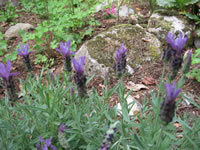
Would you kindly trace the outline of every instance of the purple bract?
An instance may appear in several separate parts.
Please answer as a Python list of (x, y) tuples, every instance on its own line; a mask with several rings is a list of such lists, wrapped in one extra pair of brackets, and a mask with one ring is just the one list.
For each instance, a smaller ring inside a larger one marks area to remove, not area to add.
[(125, 44), (121, 44), (120, 48), (116, 50), (115, 55), (115, 62), (117, 62), (121, 61), (122, 57), (124, 56), (127, 51), (127, 50), (124, 45)]
[(29, 48), (29, 46), (27, 43), (26, 45), (22, 44), (20, 45), (21, 49), (17, 49), (18, 53), (18, 55), (23, 56), (27, 56), (31, 54), (32, 52), (33, 51), (28, 52)]
[[(45, 150), (49, 150), (47, 149), (50, 148), (54, 150), (57, 150), (57, 148), (51, 144), (52, 142), (51, 143), (52, 137), (50, 137), (50, 138), (45, 140), (40, 136), (39, 135), (40, 142), (43, 143), (43, 148), (41, 149)], [(39, 144), (38, 145), (39, 147)]]
[(182, 51), (188, 39), (188, 38), (183, 36), (185, 35), (181, 32), (177, 38), (175, 40), (175, 35), (169, 32), (167, 37), (166, 40), (171, 46), (171, 47), (179, 53), (180, 53), (184, 52)]
[(59, 127), (58, 131), (59, 129), (59, 132), (65, 132), (66, 127), (64, 123), (62, 123)]
[(74, 58), (72, 60), (73, 65), (76, 72), (77, 73), (81, 74), (82, 72), (83, 74), (84, 69), (83, 65), (85, 64), (85, 58), (87, 57), (84, 56), (82, 57), (80, 57), (78, 61)]
[(0, 63), (0, 78), (1, 76), (4, 80), (8, 81), (10, 77), (14, 76), (15, 75), (20, 74), (18, 72), (12, 73), (10, 73), (11, 69), (12, 66), (10, 61), (8, 59), (7, 64), (7, 65), (2, 64), (4, 63)]
[(72, 52), (70, 51), (71, 47), (71, 42), (69, 39), (68, 41), (64, 43), (62, 41), (60, 44), (60, 49), (56, 48), (56, 51), (60, 52), (63, 56), (64, 57), (69, 57), (77, 52), (75, 51), (76, 52)]
[(174, 101), (178, 95), (180, 93), (181, 89), (176, 89), (176, 82), (175, 82), (171, 84), (165, 84), (166, 96), (167, 101)]

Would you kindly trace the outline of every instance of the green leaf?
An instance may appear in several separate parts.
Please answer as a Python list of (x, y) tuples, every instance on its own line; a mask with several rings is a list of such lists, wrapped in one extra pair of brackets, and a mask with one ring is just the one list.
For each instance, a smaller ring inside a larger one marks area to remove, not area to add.
[(200, 18), (196, 15), (190, 14), (192, 13), (185, 12), (185, 14), (188, 18), (193, 20), (198, 21), (200, 20)]
[(176, 0), (157, 0), (157, 4), (161, 7), (165, 7), (166, 8), (175, 6)]

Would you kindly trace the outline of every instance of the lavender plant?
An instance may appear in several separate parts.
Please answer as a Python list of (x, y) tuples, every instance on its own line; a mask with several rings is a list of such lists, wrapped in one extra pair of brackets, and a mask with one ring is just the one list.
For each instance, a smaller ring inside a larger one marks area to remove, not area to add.
[(39, 135), (39, 139), (41, 143), (42, 144), (37, 143), (36, 146), (37, 150), (48, 150), (49, 148), (53, 150), (59, 150), (54, 146), (52, 144), (52, 138), (54, 137), (50, 137), (50, 138), (45, 140), (40, 136)]
[(22, 44), (20, 45), (21, 49), (17, 49), (18, 53), (18, 55), (22, 56), (23, 57), (23, 61), (26, 69), (28, 71), (32, 71), (32, 68), (30, 59), (29, 55), (34, 52), (30, 51), (29, 53), (28, 49), (29, 51), (29, 46), (27, 43), (26, 45)]
[(117, 128), (116, 127), (119, 122), (118, 120), (117, 122), (116, 122), (113, 124), (111, 124), (109, 129), (104, 135), (103, 140), (101, 145), (100, 150), (108, 150), (111, 146), (114, 136), (115, 131), (116, 133)]
[(75, 76), (74, 74), (75, 81), (77, 85), (78, 90), (80, 97), (82, 97), (86, 96), (87, 92), (86, 84), (86, 80), (87, 80), (85, 75), (84, 74), (84, 69), (83, 67), (85, 63), (85, 58), (87, 57), (80, 57), (78, 61), (74, 58), (73, 57), (72, 61), (75, 71)]
[(176, 107), (176, 102), (175, 100), (179, 93), (180, 93), (181, 89), (176, 89), (176, 82), (175, 82), (171, 84), (165, 84), (166, 96), (164, 100), (161, 105), (160, 112), (160, 116), (161, 120), (165, 122), (165, 124), (167, 124), (173, 120), (171, 119), (173, 119)]
[(13, 73), (9, 72), (11, 71), (11, 68), (12, 66), (10, 61), (7, 61), (7, 65), (5, 65), (1, 63), (0, 64), (0, 76), (3, 80), (3, 86), (5, 87), (7, 94), (9, 98), (9, 100), (13, 101), (17, 100), (18, 97), (17, 96), (14, 82), (12, 77), (20, 73), (17, 72)]
[(124, 75), (126, 68), (126, 54), (127, 50), (124, 45), (125, 44), (121, 44), (120, 48), (116, 50), (114, 60), (115, 61), (114, 65), (114, 69), (118, 77), (121, 77), (123, 73)]
[(167, 49), (164, 50), (164, 55), (163, 57), (166, 62), (169, 61), (170, 63), (170, 67), (171, 73), (169, 77), (171, 82), (173, 80), (174, 80), (178, 72), (182, 65), (183, 59), (183, 49), (188, 38), (186, 36), (185, 38), (183, 34), (182, 31), (176, 39), (175, 40), (175, 35), (169, 32), (167, 37), (166, 39), (168, 43), (168, 45)]
[(60, 49), (57, 48), (56, 51), (60, 52), (60, 55), (61, 53), (64, 59), (64, 71), (72, 72), (70, 71), (72, 70), (71, 63), (71, 55), (75, 54), (77, 52), (72, 52), (70, 51), (71, 47), (71, 42), (69, 39), (67, 42), (63, 43), (61, 41), (60, 45)]

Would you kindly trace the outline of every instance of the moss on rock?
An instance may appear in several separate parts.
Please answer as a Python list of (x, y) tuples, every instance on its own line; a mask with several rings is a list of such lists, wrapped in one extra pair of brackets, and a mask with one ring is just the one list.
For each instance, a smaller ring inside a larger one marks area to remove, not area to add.
[[(146, 60), (145, 57), (145, 53), (147, 57), (148, 56), (152, 56), (153, 58), (157, 58), (159, 54), (158, 53), (158, 47), (154, 46), (151, 46), (146, 42), (141, 39), (145, 38), (145, 30), (139, 27), (134, 25), (125, 24), (121, 24), (116, 26), (112, 27), (107, 31), (97, 36), (93, 39), (87, 42), (88, 51), (92, 58), (96, 59), (99, 63), (104, 64), (108, 67), (112, 67), (114, 60), (114, 52), (115, 52), (117, 48), (119, 48), (121, 43), (123, 43), (128, 49), (128, 64), (133, 67), (137, 64), (141, 64), (142, 63)], [(150, 50), (149, 52), (147, 51)]]

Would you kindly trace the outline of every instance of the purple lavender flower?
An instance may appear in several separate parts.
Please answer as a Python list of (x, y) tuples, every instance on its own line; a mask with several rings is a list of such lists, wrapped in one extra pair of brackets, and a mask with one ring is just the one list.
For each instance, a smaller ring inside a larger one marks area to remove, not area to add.
[(72, 59), (72, 61), (75, 71), (75, 76), (74, 76), (76, 84), (77, 84), (78, 90), (80, 96), (83, 97), (86, 95), (87, 91), (86, 87), (85, 83), (86, 85), (86, 80), (87, 80), (85, 75), (84, 74), (84, 69), (83, 67), (85, 63), (85, 58), (87, 57), (80, 57), (78, 61), (77, 62), (75, 58)]
[(38, 143), (36, 145), (35, 143), (35, 147), (38, 149), (36, 150), (42, 150), (42, 148), (40, 144)]
[(64, 64), (65, 62), (64, 66), (64, 70), (71, 72), (70, 71), (72, 70), (71, 65), (71, 55), (75, 54), (76, 52), (77, 51), (73, 52), (70, 51), (71, 47), (71, 42), (69, 39), (68, 41), (64, 43), (62, 41), (60, 44), (60, 49), (56, 48), (56, 51), (60, 52), (63, 56), (64, 60)]
[(116, 126), (119, 122), (118, 121), (114, 123), (115, 124), (110, 125), (110, 127), (108, 131), (104, 134), (104, 137), (101, 145), (100, 150), (108, 150), (110, 147), (111, 146), (114, 135), (114, 134), (116, 131)]
[(84, 70), (84, 67), (83, 67), (85, 63), (85, 58), (87, 57), (83, 56), (85, 57), (80, 57), (78, 61), (77, 62), (75, 58), (73, 58), (72, 62), (76, 73), (81, 74), (83, 74)]
[(59, 129), (59, 132), (65, 132), (66, 127), (64, 123), (62, 123), (59, 127), (58, 131)]
[(114, 69), (118, 76), (120, 76), (125, 72), (126, 64), (126, 54), (127, 50), (124, 46), (124, 43), (123, 45), (122, 43), (120, 48), (116, 50), (114, 60), (115, 60)]
[(31, 63), (29, 56), (32, 52), (33, 53), (32, 51), (28, 52), (29, 48), (29, 46), (27, 43), (26, 45), (22, 44), (20, 45), (21, 49), (17, 49), (18, 53), (18, 55), (22, 56), (23, 57), (23, 61), (27, 70), (27, 71), (31, 71), (32, 70)]
[(27, 43), (26, 45), (22, 44), (20, 45), (21, 49), (17, 49), (18, 53), (18, 55), (22, 56), (26, 56), (32, 54), (30, 53), (34, 53), (32, 51), (28, 52), (29, 48), (29, 46)]
[(184, 74), (187, 74), (189, 71), (190, 65), (191, 67), (191, 63), (192, 59), (191, 61), (192, 54), (192, 50), (189, 50), (187, 54), (187, 56), (185, 60), (185, 62), (183, 66), (183, 69), (182, 70)]
[(14, 73), (10, 73), (12, 65), (10, 61), (8, 59), (6, 67), (3, 63), (0, 63), (0, 77), (4, 78), (2, 79), (8, 81), (10, 78), (11, 77), (16, 75), (20, 73), (16, 72)]
[(43, 147), (38, 143), (37, 145), (36, 143), (36, 148), (39, 150), (48, 150), (48, 148), (51, 148), (52, 150), (56, 150), (58, 149), (54, 146), (53, 146), (51, 141), (52, 139), (52, 137), (49, 137), (51, 138), (44, 140), (40, 135), (39, 137), (41, 144), (42, 142)]
[(160, 112), (160, 117), (162, 121), (163, 121), (167, 124), (172, 121), (172, 120), (174, 116), (176, 106), (176, 102), (175, 100), (179, 93), (180, 93), (181, 89), (176, 89), (176, 82), (175, 82), (171, 84), (165, 84), (166, 96), (164, 100), (161, 105)]
[(8, 97), (9, 97), (9, 100), (13, 101), (17, 99), (17, 95), (16, 92), (14, 82), (12, 78), (14, 76), (20, 73), (16, 72), (14, 73), (10, 73), (11, 69), (12, 66), (10, 61), (7, 61), (7, 65), (5, 66), (4, 64), (0, 63), (0, 76), (3, 80), (3, 83), (6, 89)]
[(183, 59), (183, 50), (184, 46), (187, 41), (188, 38), (186, 36), (185, 38), (183, 34), (182, 31), (176, 39), (175, 40), (175, 35), (169, 32), (167, 37), (166, 39), (168, 43), (169, 46), (170, 44), (170, 46), (167, 51), (164, 51), (165, 54), (166, 52), (166, 57), (165, 57), (166, 59), (164, 60), (170, 60), (170, 67), (171, 73), (169, 77), (170, 81), (174, 80), (178, 72), (182, 65)]
[(179, 38), (174, 39), (174, 37), (175, 35), (169, 32), (167, 38), (166, 39), (169, 44), (170, 44), (173, 49), (177, 51), (178, 54), (181, 54), (183, 52), (183, 48), (184, 48), (186, 41), (187, 43), (188, 38), (186, 36), (185, 38), (182, 32), (181, 32), (178, 37)]

